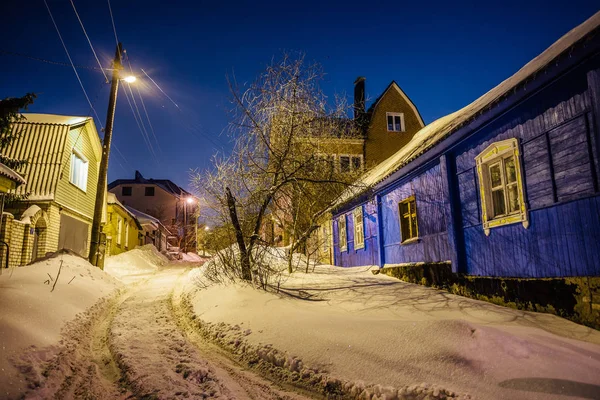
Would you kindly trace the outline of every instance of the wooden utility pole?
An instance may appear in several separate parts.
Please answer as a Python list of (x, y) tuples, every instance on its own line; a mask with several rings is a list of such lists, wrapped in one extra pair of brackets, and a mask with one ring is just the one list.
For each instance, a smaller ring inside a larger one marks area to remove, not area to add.
[[(118, 90), (120, 71), (122, 67), (121, 61), (122, 47), (121, 43), (118, 43), (113, 64), (111, 88), (107, 115), (103, 143), (102, 154), (98, 174), (98, 180), (95, 203), (91, 235), (91, 239), (89, 256), (89, 260), (92, 265), (98, 266), (100, 259), (104, 257), (104, 251), (101, 251), (100, 243), (101, 233), (102, 212), (104, 208), (105, 198), (105, 192), (107, 188), (107, 176), (109, 156), (111, 143), (114, 118)], [(99, 264), (103, 269), (103, 261)]]

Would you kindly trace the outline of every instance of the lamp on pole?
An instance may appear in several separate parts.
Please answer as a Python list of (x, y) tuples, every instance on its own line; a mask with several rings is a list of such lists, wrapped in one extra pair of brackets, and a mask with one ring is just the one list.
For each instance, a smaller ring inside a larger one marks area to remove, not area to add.
[(190, 205), (194, 203), (194, 199), (193, 197), (189, 197), (185, 199), (184, 204), (184, 208), (183, 239), (183, 249), (184, 253), (187, 253), (187, 204), (191, 204)]
[[(93, 219), (91, 231), (91, 239), (89, 255), (89, 260), (92, 265), (103, 267), (102, 257), (104, 253), (100, 249), (100, 243), (102, 215), (105, 199), (105, 193), (107, 185), (107, 176), (109, 156), (112, 137), (113, 126), (120, 74), (120, 70), (123, 69), (121, 62), (122, 44), (118, 42), (113, 63), (111, 88), (107, 113), (104, 136), (102, 148), (102, 154), (100, 162)], [(124, 77), (125, 82), (131, 83), (137, 79), (132, 76)]]

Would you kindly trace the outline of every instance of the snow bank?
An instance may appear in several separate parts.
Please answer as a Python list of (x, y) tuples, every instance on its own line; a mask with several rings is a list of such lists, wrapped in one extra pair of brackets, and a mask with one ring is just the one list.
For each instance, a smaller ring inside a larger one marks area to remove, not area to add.
[[(13, 363), (24, 353), (27, 348), (33, 346), (40, 348), (57, 344), (61, 338), (60, 333), (66, 322), (73, 320), (76, 316), (119, 287), (120, 283), (79, 256), (67, 254), (59, 254), (52, 258), (24, 267), (1, 271), (0, 280), (0, 345), (0, 398), (16, 398), (26, 388), (26, 384)], [(56, 285), (52, 291), (55, 280)], [(61, 262), (62, 266), (58, 275)]]
[(104, 271), (122, 281), (127, 282), (137, 279), (141, 276), (151, 274), (155, 272), (170, 261), (151, 244), (148, 244), (117, 255), (106, 258), (105, 263)]
[(182, 258), (181, 260), (185, 262), (202, 262), (206, 260), (206, 258), (204, 258), (195, 253), (190, 253), (192, 252), (188, 253), (182, 253)]
[[(398, 398), (444, 397), (468, 393), (477, 399), (551, 399), (561, 395), (577, 395), (577, 387), (600, 390), (600, 332), (551, 315), (519, 311), (457, 296), (430, 288), (410, 284), (385, 276), (372, 274), (368, 268), (340, 268), (329, 266), (317, 266), (314, 273), (295, 273), (288, 277), (279, 294), (269, 293), (239, 284), (217, 285), (194, 292), (190, 299), (192, 308), (212, 337), (230, 350), (276, 365), (290, 366), (289, 373), (300, 373), (306, 367), (325, 379), (337, 379), (345, 390), (364, 398), (383, 389), (379, 385), (396, 388)], [(542, 389), (526, 390), (539, 381), (546, 383)], [(523, 379), (525, 389), (518, 390), (512, 383)]]

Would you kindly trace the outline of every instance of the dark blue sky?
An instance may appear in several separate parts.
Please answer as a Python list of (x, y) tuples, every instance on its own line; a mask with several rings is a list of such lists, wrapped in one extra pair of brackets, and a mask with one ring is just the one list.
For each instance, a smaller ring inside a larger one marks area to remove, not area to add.
[[(147, 177), (168, 178), (187, 188), (190, 169), (210, 167), (211, 154), (229, 149), (229, 139), (225, 133), (231, 106), (225, 76), (234, 72), (239, 82), (252, 81), (271, 59), (285, 50), (304, 51), (309, 59), (321, 63), (327, 75), (323, 87), (327, 94), (344, 93), (351, 95), (355, 77), (366, 76), (367, 96), (375, 99), (392, 79), (397, 81), (418, 107), (426, 123), (466, 105), (512, 74), (565, 33), (598, 11), (597, 1), (583, 0), (557, 1), (452, 2), (444, 1), (283, 2), (233, 2), (112, 0), (112, 6), (118, 36), (127, 51), (134, 69), (143, 68), (178, 105), (178, 109), (143, 77), (139, 85), (158, 143), (154, 140), (135, 89), (137, 102), (156, 154), (156, 160), (145, 143), (124, 93), (120, 89), (115, 120), (114, 143), (123, 156), (113, 149), (108, 180), (131, 177), (137, 168)], [(0, 97), (21, 96), (27, 92), (38, 92), (38, 98), (29, 111), (75, 115), (93, 115), (71, 67), (45, 63), (0, 52)], [(42, 0), (1, 1), (2, 29), (1, 50), (62, 62), (68, 60)], [(115, 41), (106, 0), (73, 0), (103, 66), (108, 67), (114, 54)], [(69, 0), (47, 0), (75, 64), (97, 66)], [(100, 71), (77, 69), (104, 126), (109, 90)]]

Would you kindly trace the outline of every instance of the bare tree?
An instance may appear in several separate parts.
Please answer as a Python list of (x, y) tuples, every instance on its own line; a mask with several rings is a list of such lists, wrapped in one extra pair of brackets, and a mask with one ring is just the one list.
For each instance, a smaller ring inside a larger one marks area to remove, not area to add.
[(330, 102), (319, 87), (324, 74), (318, 65), (306, 63), (303, 56), (293, 57), (285, 53), (281, 60), (272, 64), (247, 90), (242, 91), (235, 80), (229, 80), (234, 106), (231, 130), (234, 140), (234, 150), (230, 156), (215, 158), (212, 172), (192, 174), (192, 184), (207, 200), (219, 225), (228, 228), (228, 237), (235, 245), (236, 260), (232, 268), (239, 268), (238, 276), (245, 280), (252, 280), (254, 275), (264, 276), (263, 271), (269, 268), (257, 258), (257, 245), (262, 245), (261, 228), (267, 215), (274, 212), (285, 224), (292, 223), (293, 239), (290, 254), (301, 246), (319, 226), (316, 222), (331, 205), (341, 192), (355, 182), (358, 173), (341, 172), (334, 166), (332, 158), (328, 156), (332, 139), (359, 137), (360, 133), (353, 122), (346, 117), (347, 107), (338, 99)]

